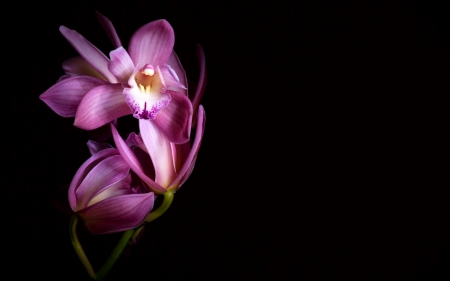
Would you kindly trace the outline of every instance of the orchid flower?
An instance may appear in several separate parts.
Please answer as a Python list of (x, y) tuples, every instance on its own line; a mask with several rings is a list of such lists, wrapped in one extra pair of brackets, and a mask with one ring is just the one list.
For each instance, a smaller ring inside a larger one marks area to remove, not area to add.
[(101, 150), (89, 158), (79, 169), (75, 175), (69, 187), (69, 202), (72, 209), (83, 221), (89, 231), (93, 234), (101, 234), (118, 232), (134, 228), (140, 225), (153, 208), (155, 196), (153, 192), (148, 192), (142, 185), (140, 179), (132, 179), (132, 171), (127, 163), (115, 148), (101, 148)]
[(148, 23), (137, 30), (131, 38), (127, 52), (122, 46), (119, 38), (111, 22), (104, 16), (97, 12), (98, 19), (112, 41), (116, 49), (111, 51), (108, 59), (103, 53), (77, 32), (61, 26), (60, 31), (81, 56), (70, 59), (62, 63), (66, 74), (62, 79), (43, 93), (40, 97), (50, 108), (63, 117), (75, 117), (74, 125), (82, 129), (91, 130), (98, 128), (122, 116), (131, 114), (140, 121), (140, 126), (155, 126), (171, 143), (180, 144), (189, 141), (193, 110), (192, 103), (186, 94), (187, 88), (185, 73), (173, 49), (174, 41), (174, 33), (172, 28), (166, 20), (159, 20)]

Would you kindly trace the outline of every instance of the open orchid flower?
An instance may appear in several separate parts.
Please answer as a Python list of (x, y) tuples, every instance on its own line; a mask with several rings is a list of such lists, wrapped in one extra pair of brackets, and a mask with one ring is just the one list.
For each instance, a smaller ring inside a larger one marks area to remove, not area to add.
[(71, 208), (83, 221), (89, 231), (93, 234), (101, 234), (118, 232), (134, 228), (140, 225), (153, 208), (154, 201), (155, 197), (153, 192), (149, 192), (143, 185), (141, 180), (138, 177), (132, 178), (133, 173), (127, 163), (115, 148), (105, 148), (94, 145), (91, 151), (98, 149), (100, 150), (89, 158), (79, 169), (75, 175), (70, 185), (68, 195)]
[(112, 41), (116, 49), (110, 52), (109, 59), (99, 50), (76, 31), (61, 26), (60, 31), (81, 56), (65, 61), (63, 65), (66, 75), (46, 91), (40, 97), (50, 108), (63, 117), (75, 117), (74, 125), (85, 130), (93, 130), (122, 116), (131, 114), (142, 123), (150, 123), (158, 129), (171, 143), (180, 144), (189, 141), (193, 110), (193, 106), (186, 93), (187, 86), (185, 73), (173, 49), (174, 41), (174, 33), (172, 28), (166, 20), (159, 20), (148, 23), (137, 30), (131, 38), (129, 45), (128, 52), (121, 46), (120, 40), (111, 22), (105, 17), (98, 13), (98, 19)]
[[(174, 143), (160, 130), (156, 123), (143, 120), (139, 120), (140, 135), (132, 134), (128, 137), (126, 142), (121, 138), (115, 126), (111, 123), (112, 134), (117, 148), (124, 159), (135, 173), (146, 183), (150, 190), (158, 194), (164, 193), (169, 190), (177, 190), (185, 182), (192, 172), (201, 143), (203, 137), (205, 122), (205, 112), (203, 107), (199, 103), (204, 93), (206, 81), (206, 75), (205, 58), (202, 48), (198, 46), (197, 51), (200, 67), (200, 79), (195, 91), (189, 92), (185, 89), (180, 90), (183, 94), (190, 97), (190, 102), (193, 109), (193, 113), (188, 121), (188, 129), (191, 130), (191, 125), (196, 124), (196, 131), (192, 146), (190, 141), (180, 144)], [(187, 84), (186, 76), (181, 76), (180, 83)], [(149, 165), (143, 165), (145, 158), (150, 158)], [(176, 70), (182, 72), (177, 68), (181, 68), (181, 64), (174, 64)], [(196, 120), (191, 120), (194, 115)], [(176, 108), (170, 108), (172, 111)]]

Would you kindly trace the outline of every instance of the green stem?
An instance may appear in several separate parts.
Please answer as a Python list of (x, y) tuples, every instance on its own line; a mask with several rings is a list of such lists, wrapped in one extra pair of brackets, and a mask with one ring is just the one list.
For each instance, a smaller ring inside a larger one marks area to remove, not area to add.
[(96, 278), (96, 275), (87, 257), (82, 248), (77, 236), (76, 229), (76, 228), (78, 221), (78, 217), (75, 213), (71, 216), (69, 231), (70, 229), (70, 235), (71, 241), (75, 251), (82, 263), (86, 269), (90, 277), (94, 279)]
[(143, 225), (142, 225), (138, 228), (137, 229), (132, 239), (133, 242), (135, 238), (136, 238), (145, 225), (145, 224), (150, 222), (158, 218), (168, 210), (174, 198), (174, 191), (172, 190), (168, 190), (170, 191), (165, 192), (163, 196), (164, 196), (163, 202), (161, 204), (158, 209), (150, 213), (146, 218)]
[(117, 261), (125, 249), (130, 243), (132, 241), (131, 239), (135, 233), (137, 229), (132, 229), (124, 232), (119, 242), (103, 266), (99, 271), (97, 275), (96, 280), (102, 280), (111, 269)]

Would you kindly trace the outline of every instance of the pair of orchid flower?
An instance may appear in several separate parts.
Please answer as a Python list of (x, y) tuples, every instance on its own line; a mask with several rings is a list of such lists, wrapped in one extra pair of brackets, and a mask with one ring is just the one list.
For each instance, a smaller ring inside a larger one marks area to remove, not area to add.
[[(203, 107), (199, 104), (205, 88), (205, 61), (202, 49), (198, 45), (197, 50), (200, 66), (199, 82), (195, 91), (188, 91), (186, 74), (173, 49), (174, 41), (174, 31), (166, 20), (153, 21), (140, 28), (132, 35), (127, 52), (124, 48), (110, 20), (97, 12), (97, 18), (112, 42), (115, 49), (109, 53), (109, 58), (77, 32), (61, 26), (60, 31), (80, 55), (63, 62), (65, 74), (58, 82), (43, 93), (40, 97), (53, 111), (64, 117), (75, 117), (74, 125), (84, 130), (93, 130), (109, 124), (116, 148), (106, 144), (89, 141), (88, 146), (92, 155), (77, 171), (69, 187), (69, 202), (71, 207), (81, 218), (90, 232), (94, 234), (112, 233), (135, 228), (142, 224), (152, 210), (156, 196), (177, 190), (191, 174), (203, 136), (205, 121), (205, 113)], [(131, 113), (139, 122), (139, 134), (132, 133), (126, 140), (122, 139), (114, 123), (118, 118)], [(194, 140), (190, 141), (191, 137), (190, 132), (196, 126)]]

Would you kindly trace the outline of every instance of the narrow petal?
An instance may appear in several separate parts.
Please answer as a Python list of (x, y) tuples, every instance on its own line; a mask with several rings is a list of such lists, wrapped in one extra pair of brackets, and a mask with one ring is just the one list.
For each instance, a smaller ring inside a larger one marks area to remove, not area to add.
[(77, 188), (81, 183), (86, 176), (97, 164), (105, 159), (114, 155), (119, 155), (119, 150), (112, 148), (108, 149), (105, 149), (96, 154), (92, 156), (86, 161), (82, 165), (77, 171), (69, 187), (68, 193), (70, 205), (73, 211), (76, 211), (76, 199), (75, 192)]
[(149, 64), (156, 66), (166, 64), (172, 52), (174, 41), (174, 33), (172, 28), (166, 20), (157, 20), (147, 24), (138, 29), (133, 35), (130, 40), (129, 49), (129, 53), (134, 63), (138, 68), (142, 68), (144, 65)]
[(108, 67), (111, 73), (113, 73), (118, 80), (122, 83), (127, 83), (128, 80), (133, 73), (134, 69), (134, 65), (130, 57), (126, 51), (123, 47), (120, 47), (110, 52), (110, 60), (108, 64)]
[(195, 94), (192, 98), (192, 102), (194, 111), (194, 115), (193, 117), (195, 121), (196, 119), (197, 109), (203, 96), (206, 86), (206, 80), (207, 76), (206, 69), (205, 56), (202, 47), (199, 45), (197, 45), (197, 53), (200, 69), (199, 79)]
[(87, 93), (81, 102), (76, 113), (74, 125), (82, 129), (89, 130), (95, 129), (122, 116), (132, 113), (125, 101), (125, 97), (122, 93), (123, 89), (120, 84), (108, 84), (96, 87)]
[(63, 35), (85, 60), (90, 64), (103, 76), (111, 83), (116, 83), (118, 82), (114, 75), (108, 70), (108, 58), (97, 48), (77, 32), (69, 29), (61, 25), (60, 31)]
[(200, 104), (198, 111), (198, 115), (196, 132), (194, 141), (190, 152), (180, 171), (177, 176), (170, 185), (169, 188), (170, 189), (178, 188), (187, 178), (185, 176), (188, 171), (192, 171), (193, 166), (199, 150), (203, 136), (205, 125), (205, 113), (204, 109)]
[(119, 47), (123, 45), (122, 44), (118, 35), (112, 23), (107, 17), (96, 11), (96, 15), (98, 20), (112, 42), (115, 49)]
[(114, 197), (102, 201), (78, 212), (78, 215), (81, 217), (89, 231), (93, 234), (103, 234), (123, 231), (134, 228), (140, 225), (153, 208), (154, 200), (154, 193), (147, 193), (145, 194), (132, 194)]
[(67, 60), (62, 63), (62, 67), (66, 74), (70, 76), (91, 76), (105, 81), (107, 80), (82, 57), (80, 56), (76, 56), (78, 57), (74, 57)]
[(152, 121), (148, 120), (144, 120), (140, 119), (139, 122), (140, 134), (154, 165), (155, 173), (155, 182), (159, 184), (163, 187), (167, 187), (170, 182), (174, 179), (175, 175), (174, 164), (173, 165), (171, 145), (169, 141), (167, 140), (159, 129)]
[[(122, 182), (120, 189), (121, 188), (126, 188), (122, 184), (128, 184), (128, 188), (132, 178), (129, 175), (129, 170), (130, 168), (120, 155), (113, 155), (99, 162), (86, 176), (75, 192), (77, 197), (77, 211), (87, 207), (93, 197), (97, 195), (115, 183)], [(124, 178), (128, 178), (128, 181), (123, 182)]]
[(158, 127), (169, 141), (175, 143), (183, 143), (189, 141), (193, 109), (190, 100), (184, 95), (178, 92), (168, 91), (171, 95), (172, 99), (170, 103), (162, 110), (158, 114), (153, 122), (155, 122)]
[(40, 95), (40, 99), (46, 103), (49, 107), (59, 115), (63, 117), (74, 117), (81, 101), (88, 91), (98, 86), (105, 84), (106, 82), (93, 77), (83, 76), (79, 76), (77, 77), (71, 77), (60, 81), (51, 87), (46, 91)]
[[(186, 74), (177, 55), (176, 55), (175, 51), (173, 51), (167, 63), (170, 67), (171, 66), (177, 75), (179, 79), (179, 82), (186, 87), (188, 86)], [(187, 88), (183, 88), (183, 89), (176, 90), (178, 91), (186, 95), (187, 95)]]
[(181, 144), (177, 144), (171, 143), (172, 151), (172, 156), (174, 160), (173, 160), (176, 173), (178, 174), (182, 166), (186, 160), (190, 151), (190, 142), (186, 142)]
[(153, 191), (159, 194), (164, 192), (167, 190), (162, 187), (144, 173), (140, 163), (133, 152), (121, 137), (113, 124), (111, 124), (111, 129), (114, 141), (118, 151), (122, 155), (123, 159), (127, 162), (130, 167), (149, 187)]

